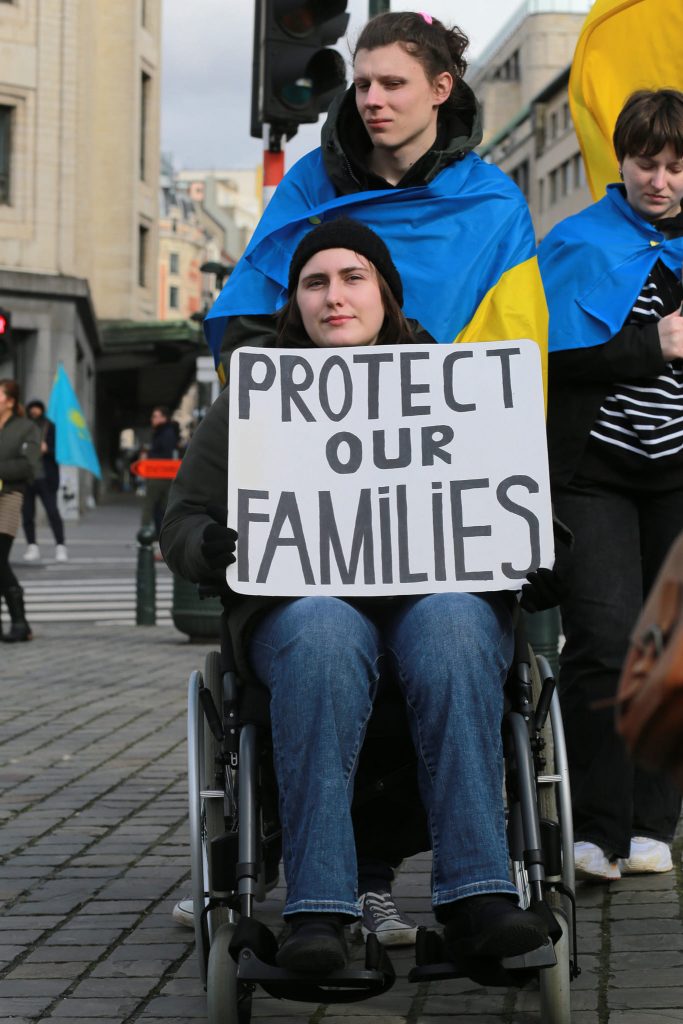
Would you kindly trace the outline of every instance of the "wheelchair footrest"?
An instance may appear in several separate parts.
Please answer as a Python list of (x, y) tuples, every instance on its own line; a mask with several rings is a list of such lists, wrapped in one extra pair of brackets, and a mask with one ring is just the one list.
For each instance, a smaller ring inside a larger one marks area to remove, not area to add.
[[(236, 955), (238, 980), (251, 984), (258, 984), (273, 997), (318, 1003), (349, 1003), (382, 994), (391, 988), (395, 980), (395, 972), (387, 954), (374, 936), (370, 936), (366, 948), (365, 968), (349, 967), (324, 975), (296, 972), (278, 967), (274, 962), (274, 951), (277, 947), (271, 945), (264, 960), (247, 944), (233, 950)], [(263, 931), (265, 926), (259, 925), (259, 931)], [(265, 954), (260, 944), (261, 956)]]
[(542, 946), (525, 954), (497, 959), (490, 957), (462, 956), (453, 961), (446, 957), (441, 936), (435, 932), (419, 929), (416, 950), (417, 965), (409, 972), (409, 981), (416, 983), (466, 977), (482, 985), (491, 987), (500, 986), (508, 987), (523, 986), (542, 968), (554, 966), (557, 962), (553, 943), (549, 940)]

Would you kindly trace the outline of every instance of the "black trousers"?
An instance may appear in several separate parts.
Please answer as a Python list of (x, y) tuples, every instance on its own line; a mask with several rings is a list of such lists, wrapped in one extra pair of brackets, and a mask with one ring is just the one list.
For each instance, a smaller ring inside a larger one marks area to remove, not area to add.
[(653, 492), (631, 491), (575, 479), (571, 484), (553, 492), (555, 511), (575, 534), (570, 595), (560, 608), (566, 642), (560, 657), (560, 699), (566, 733), (576, 839), (596, 843), (609, 856), (628, 857), (631, 836), (639, 835), (671, 842), (682, 804), (679, 793), (668, 779), (646, 773), (634, 766), (614, 728), (614, 708), (593, 709), (593, 702), (614, 696), (633, 626), (669, 548), (683, 528), (683, 491)]
[(9, 556), (14, 538), (6, 534), (0, 533), (0, 595), (4, 594), (8, 590), (19, 586), (19, 582), (12, 569), (9, 562)]
[(49, 485), (47, 480), (41, 479), (36, 481), (26, 489), (22, 509), (22, 521), (27, 543), (36, 544), (35, 515), (35, 505), (36, 497), (40, 498), (45, 509), (56, 544), (64, 545), (64, 533), (63, 522), (57, 506), (57, 491)]

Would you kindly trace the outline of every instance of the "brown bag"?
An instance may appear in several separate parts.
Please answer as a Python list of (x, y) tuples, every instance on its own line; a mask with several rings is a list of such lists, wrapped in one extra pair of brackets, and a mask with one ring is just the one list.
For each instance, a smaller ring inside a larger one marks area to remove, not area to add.
[(622, 671), (617, 694), (617, 729), (634, 759), (647, 769), (670, 774), (678, 786), (683, 790), (683, 533), (671, 547), (632, 634), (630, 649)]

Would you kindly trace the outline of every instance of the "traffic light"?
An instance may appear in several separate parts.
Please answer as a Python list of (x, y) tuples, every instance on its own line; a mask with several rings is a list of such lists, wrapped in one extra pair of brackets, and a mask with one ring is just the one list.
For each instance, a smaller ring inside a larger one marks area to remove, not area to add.
[(291, 138), (300, 124), (315, 123), (320, 113), (327, 110), (333, 97), (346, 83), (344, 58), (337, 51), (327, 48), (345, 33), (349, 18), (345, 9), (348, 0), (257, 0), (256, 7), (252, 93), (251, 135), (261, 138), (263, 124), (274, 126)]
[(4, 358), (9, 350), (9, 346), (11, 331), (11, 314), (7, 309), (0, 308), (0, 357)]

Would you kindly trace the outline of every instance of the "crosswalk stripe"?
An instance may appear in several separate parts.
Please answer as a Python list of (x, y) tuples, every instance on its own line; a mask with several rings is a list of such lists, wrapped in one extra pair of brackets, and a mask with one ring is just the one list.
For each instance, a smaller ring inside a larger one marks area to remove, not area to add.
[[(94, 622), (101, 624), (136, 625), (136, 580), (103, 578), (98, 580), (45, 580), (24, 582), (23, 586), (26, 611), (29, 621), (37, 623), (64, 622)], [(156, 619), (158, 624), (171, 624), (173, 579), (169, 576), (156, 579)]]

